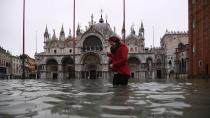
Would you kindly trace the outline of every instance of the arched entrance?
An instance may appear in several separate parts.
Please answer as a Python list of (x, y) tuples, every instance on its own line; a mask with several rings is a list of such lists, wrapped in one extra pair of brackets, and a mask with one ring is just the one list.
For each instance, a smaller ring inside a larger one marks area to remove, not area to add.
[(73, 67), (74, 62), (72, 58), (68, 57), (64, 57), (61, 62), (62, 62), (63, 77), (65, 79), (70, 79), (75, 77), (74, 74), (74, 65)]
[(48, 59), (46, 63), (46, 72), (47, 76), (46, 74), (47, 78), (51, 78), (56, 79), (58, 78), (58, 64), (56, 60), (54, 59)]
[(136, 57), (131, 57), (128, 59), (128, 63), (131, 70), (131, 75), (133, 78), (138, 76), (136, 75), (139, 75), (140, 69), (140, 63), (141, 63), (139, 59)]
[(101, 72), (99, 68), (100, 66), (100, 59), (98, 54), (96, 53), (88, 53), (84, 55), (83, 62), (83, 72), (82, 77), (84, 78), (93, 79), (97, 79), (101, 74)]
[(147, 70), (146, 74), (146, 78), (152, 78), (152, 73), (153, 69), (152, 71), (153, 66), (152, 68), (153, 64), (153, 61), (151, 57), (148, 57), (146, 60)]
[(160, 59), (157, 59), (156, 64), (157, 70), (156, 74), (157, 72), (157, 78), (161, 79), (162, 77), (162, 70), (161, 72), (162, 69), (161, 64), (162, 66), (161, 61)]

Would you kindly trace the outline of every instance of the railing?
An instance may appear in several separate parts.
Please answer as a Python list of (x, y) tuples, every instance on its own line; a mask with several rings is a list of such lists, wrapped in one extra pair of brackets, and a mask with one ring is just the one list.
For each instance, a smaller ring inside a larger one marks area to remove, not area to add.
[(85, 52), (96, 51), (102, 51), (104, 49), (102, 47), (98, 46), (88, 46), (86, 47), (81, 47), (81, 52)]

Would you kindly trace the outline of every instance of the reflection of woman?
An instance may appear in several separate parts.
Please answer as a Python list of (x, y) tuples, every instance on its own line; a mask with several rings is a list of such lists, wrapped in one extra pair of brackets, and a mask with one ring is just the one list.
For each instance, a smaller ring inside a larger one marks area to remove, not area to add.
[(111, 66), (113, 73), (114, 71), (113, 86), (123, 85), (121, 86), (126, 86), (128, 84), (128, 80), (131, 74), (127, 61), (128, 55), (128, 49), (126, 45), (122, 43), (121, 43), (119, 38), (115, 36), (113, 36), (109, 38), (109, 42), (111, 46), (110, 50), (111, 52), (107, 54), (110, 59), (112, 63), (111, 65), (110, 63), (110, 68)]
[(114, 90), (113, 89), (113, 94), (111, 100), (110, 100), (112, 105), (117, 105), (121, 106), (125, 105), (127, 101), (129, 98), (130, 93), (132, 92), (129, 88), (129, 86), (125, 86), (127, 87), (119, 87)]

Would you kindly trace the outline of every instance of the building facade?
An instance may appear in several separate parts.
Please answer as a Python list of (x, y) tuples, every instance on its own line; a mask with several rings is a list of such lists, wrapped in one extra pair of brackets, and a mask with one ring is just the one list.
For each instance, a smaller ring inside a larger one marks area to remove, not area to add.
[[(166, 30), (166, 32), (162, 38), (161, 39), (161, 46), (164, 50), (165, 54), (164, 53), (165, 57), (164, 59), (165, 63), (165, 66), (167, 78), (172, 77), (174, 78), (177, 72), (176, 67), (176, 49), (177, 49), (179, 45), (183, 44), (184, 45), (188, 44), (188, 33), (186, 32), (170, 32)], [(184, 59), (185, 63), (188, 58), (186, 57)]]
[(189, 51), (190, 49), (189, 58), (189, 71), (190, 77), (201, 77), (205, 76), (209, 77), (210, 75), (210, 53), (209, 55), (210, 49), (210, 13), (210, 1), (208, 0), (190, 0), (188, 1), (189, 7)]
[(0, 78), (7, 78), (5, 77), (9, 75), (8, 74), (11, 72), (10, 65), (10, 60), (11, 62), (10, 57), (11, 55), (8, 50), (7, 52), (4, 48), (0, 47)]
[(176, 49), (176, 53), (175, 51), (176, 56), (175, 63), (175, 68), (176, 78), (186, 78), (188, 77), (189, 69), (188, 67), (189, 63), (189, 44), (185, 44), (185, 46), (183, 43), (179, 43), (178, 47)]
[(1, 47), (0, 48), (0, 78), (10, 79), (11, 78), (20, 78), (21, 76), (22, 69), (21, 68), (21, 61), (19, 56), (13, 56), (12, 53), (11, 55), (9, 51), (7, 51)]
[(10, 78), (21, 78), (22, 72), (22, 67), (21, 69), (22, 62), (19, 56), (12, 56), (11, 54), (11, 69)]
[[(25, 68), (26, 78), (30, 78), (31, 79), (36, 78), (36, 66), (35, 59), (30, 57), (31, 56), (26, 55), (25, 58)], [(21, 72), (22, 74), (22, 70), (21, 68)]]
[(166, 64), (164, 60), (165, 60), (165, 52), (164, 48), (160, 47), (156, 48), (152, 47), (154, 48), (152, 49), (154, 53), (155, 57), (155, 61), (154, 65), (155, 63), (154, 67), (155, 65), (156, 74), (156, 78), (160, 79), (161, 78), (166, 78), (167, 76), (165, 75), (167, 75), (165, 66)]
[[(75, 47), (75, 58), (74, 55), (73, 45), (74, 41), (71, 35), (71, 30), (66, 37), (63, 26), (62, 26), (59, 37), (55, 36), (55, 30), (53, 30), (53, 34), (51, 38), (46, 26), (44, 37), (44, 52), (36, 53), (35, 56), (37, 67), (37, 78), (59, 78), (63, 79), (74, 78), (88, 78), (92, 79), (97, 78), (109, 78), (110, 76), (109, 59), (108, 61), (107, 52), (109, 51), (110, 47), (108, 40), (110, 36), (117, 35), (112, 29), (109, 23), (103, 19), (102, 15), (97, 23), (93, 20), (93, 16), (91, 16), (91, 20), (85, 30), (82, 30), (78, 24), (76, 32)], [(155, 63), (155, 57), (154, 52), (150, 49), (145, 48), (145, 44), (144, 31), (143, 23), (142, 22), (137, 34), (132, 26), (131, 31), (126, 37), (125, 42), (128, 46), (129, 50), (129, 55), (128, 62), (130, 67), (132, 71), (132, 78), (156, 78)]]

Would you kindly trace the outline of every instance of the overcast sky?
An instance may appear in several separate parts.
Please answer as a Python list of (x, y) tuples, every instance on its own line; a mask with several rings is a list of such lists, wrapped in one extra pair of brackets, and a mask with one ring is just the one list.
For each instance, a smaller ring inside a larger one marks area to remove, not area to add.
[[(160, 37), (162, 37), (167, 29), (170, 31), (188, 31), (188, 0), (126, 0), (126, 34), (129, 35), (131, 25), (133, 25), (137, 33), (141, 23), (143, 20), (145, 31), (145, 43), (148, 48), (153, 44), (153, 25), (154, 27), (154, 43), (156, 47), (160, 45)], [(72, 31), (73, 21), (73, 0), (26, 0), (26, 14), (25, 45), (26, 45), (25, 49), (26, 53), (33, 57), (36, 50), (36, 38), (37, 40), (37, 52), (43, 52), (43, 42), (44, 40), (43, 35), (47, 24), (48, 30), (51, 35), (54, 28), (58, 37), (61, 29), (62, 23), (67, 36), (70, 27)], [(20, 55), (22, 52), (22, 18), (23, 0), (0, 0), (0, 46), (9, 51), (14, 55)], [(123, 0), (76, 0), (76, 27), (78, 22), (84, 30), (91, 18), (92, 13), (95, 21), (98, 22), (100, 17), (100, 9), (103, 9), (103, 16), (105, 20), (106, 15), (111, 28), (116, 27), (116, 32), (121, 35), (121, 31), (123, 19), (123, 11), (122, 13)]]

